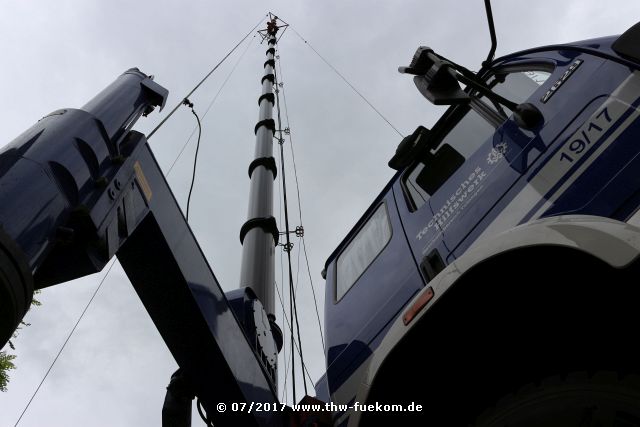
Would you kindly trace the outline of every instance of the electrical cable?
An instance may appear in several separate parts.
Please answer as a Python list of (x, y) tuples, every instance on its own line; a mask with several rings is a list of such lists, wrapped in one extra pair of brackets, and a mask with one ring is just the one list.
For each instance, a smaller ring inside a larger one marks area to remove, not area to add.
[[(283, 335), (284, 367), (284, 373), (283, 394), (281, 400), (286, 402), (287, 396), (287, 388), (286, 386), (288, 378), (288, 363), (290, 359), (287, 355), (286, 336)], [(279, 255), (280, 263), (280, 283), (284, 283), (284, 269), (282, 251)], [(282, 318), (286, 318), (285, 306), (280, 296), (280, 292), (277, 281), (275, 284), (276, 289), (281, 300)], [(278, 175), (278, 200), (282, 200), (281, 193), (282, 178), (280, 173)], [(282, 202), (278, 203), (278, 223), (282, 224)], [(278, 168), (281, 169), (282, 167), (279, 156), (278, 159)]]
[(114, 258), (100, 282), (98, 286), (97, 286), (88, 302), (85, 306), (79, 317), (71, 330), (57, 354), (47, 370), (44, 376), (40, 382), (14, 425), (16, 427), (23, 417), (35, 397), (57, 361), (79, 324), (83, 318), (92, 302), (93, 301), (115, 263), (116, 258)]
[[(287, 242), (285, 247), (289, 248), (287, 252), (288, 259), (289, 285), (290, 316), (293, 320), (293, 303), (294, 299), (293, 294), (293, 290), (291, 266), (288, 218), (288, 213), (286, 201), (286, 192), (284, 168), (284, 158), (282, 154), (282, 144), (280, 144), (281, 152), (279, 159), (280, 168), (283, 172), (279, 178), (280, 182), (279, 191), (281, 188), (283, 196), (280, 207), (284, 206), (285, 215), (286, 231), (285, 233)], [(292, 397), (293, 403), (296, 403), (295, 358), (294, 346), (295, 344), (293, 322), (289, 323), (290, 331), (290, 337), (291, 345), (290, 349), (292, 382)], [(278, 116), (279, 144), (282, 140), (282, 131), (280, 115), (279, 102), (278, 103)], [(276, 98), (278, 96), (277, 81), (275, 78), (276, 72), (274, 66), (274, 81)], [(281, 270), (282, 268), (282, 256), (281, 258)], [(284, 314), (284, 303), (283, 305), (283, 316)], [(281, 215), (280, 217), (280, 223), (282, 222)], [(281, 277), (283, 282), (285, 278)]]
[[(286, 388), (288, 377), (288, 365), (290, 358), (290, 354), (288, 357), (287, 353), (288, 347), (285, 345), (286, 341), (286, 337), (283, 337), (284, 365), (284, 378), (282, 394), (281, 401), (286, 402), (287, 398), (287, 386)], [(286, 320), (285, 306), (281, 298), (281, 292), (276, 281), (275, 285), (278, 296), (279, 296), (282, 310), (282, 318)]]
[(294, 288), (297, 295), (298, 290), (298, 286), (300, 281), (299, 279), (300, 271), (300, 259), (301, 249), (300, 251), (301, 246), (299, 244), (298, 247), (296, 263), (296, 270), (297, 268), (296, 275), (295, 284)]
[[(289, 128), (289, 140), (296, 187), (299, 217), (300, 225), (303, 226), (300, 190), (293, 144), (293, 137), (290, 127), (290, 123), (286, 98), (286, 92), (283, 84), (281, 83), (285, 116), (287, 122), (286, 126)], [(326, 348), (324, 340), (324, 334), (320, 318), (318, 304), (316, 296), (307, 253), (304, 235), (301, 238), (305, 257), (308, 275), (314, 303), (316, 315), (318, 323), (323, 350), (326, 354)], [(281, 59), (278, 57), (277, 65), (279, 74), (282, 78), (282, 72)]]
[(200, 118), (195, 111), (193, 107), (194, 107), (192, 102), (185, 98), (183, 101), (183, 104), (187, 105), (191, 110), (197, 121), (198, 131), (198, 135), (196, 149), (194, 157), (193, 167), (192, 178), (189, 191), (188, 196), (186, 211), (186, 218), (187, 224), (189, 219), (189, 214), (190, 204), (192, 193), (194, 186), (196, 174), (196, 170), (198, 157), (200, 144), (202, 130)]
[(292, 381), (291, 380), (292, 388), (292, 401), (294, 404), (297, 403), (296, 391), (295, 370), (295, 352), (293, 351), (294, 345), (300, 353), (299, 349), (295, 344), (295, 340), (293, 320), (293, 303), (294, 299), (293, 292), (293, 287), (291, 283), (291, 273), (289, 276), (289, 303), (291, 322), (289, 323), (290, 333), (291, 349), (290, 353), (291, 357), (291, 364), (290, 362)]
[(307, 268), (307, 271), (310, 282), (310, 286), (312, 291), (316, 315), (320, 332), (321, 341), (323, 349), (326, 355), (326, 348), (324, 339), (324, 335), (322, 325), (320, 318), (317, 300), (313, 284), (308, 257), (304, 236), (301, 238), (302, 242), (303, 251)]
[[(284, 163), (284, 154), (282, 132), (281, 132), (279, 140), (281, 164), (282, 166), (282, 177), (283, 199), (285, 219), (285, 232), (288, 261), (290, 289), (293, 309), (301, 360), (302, 365), (304, 366), (302, 347), (296, 298), (293, 283), (293, 279), (290, 249), (291, 249), (290, 238), (290, 233), (288, 213), (287, 195), (286, 186), (286, 175)], [(282, 131), (281, 110), (280, 111), (279, 93), (277, 89), (275, 91), (278, 124), (278, 129)], [(306, 396), (308, 393), (306, 378), (303, 371), (303, 383)], [(274, 66), (274, 81), (277, 88), (278, 84), (278, 74)], [(292, 369), (296, 369), (294, 365)]]
[(404, 138), (404, 136), (399, 131), (378, 109), (356, 88), (330, 63), (306, 40), (292, 27), (292, 31), (307, 45), (311, 48), (316, 55), (324, 62), (357, 94), (388, 124), (397, 134)]
[(208, 416), (205, 411), (199, 398), (196, 399), (196, 404), (197, 410), (202, 420), (203, 420), (207, 427), (215, 427), (209, 419)]
[[(251, 46), (251, 42), (256, 38), (255, 34), (254, 36), (248, 44), (246, 48), (238, 59), (213, 98), (208, 105), (205, 111), (202, 115), (203, 122), (208, 113), (231, 77), (240, 63)], [(186, 141), (181, 148), (177, 156), (174, 160), (170, 166), (167, 171), (167, 175), (171, 172), (174, 167), (179, 160), (198, 128), (197, 124), (193, 129), (191, 133)]]
[[(223, 62), (244, 42), (255, 30), (264, 20), (268, 15), (265, 15), (265, 17), (262, 17), (258, 23), (222, 58), (218, 64), (214, 66), (212, 70), (207, 73), (203, 79), (186, 95), (183, 99), (189, 98), (207, 79)], [(170, 112), (149, 134), (146, 139), (149, 140), (154, 133), (169, 119), (182, 104), (180, 101)]]
[[(313, 383), (313, 381), (312, 376), (311, 376), (305, 363), (302, 363), (302, 364), (304, 371), (311, 382)], [(280, 292), (278, 287), (276, 286), (277, 295), (278, 295), (281, 306), (284, 308), (284, 303)], [(284, 317), (286, 324), (291, 328), (291, 324), (288, 317), (286, 316)], [(300, 352), (300, 350), (296, 344), (295, 347), (297, 351)], [(286, 382), (285, 385), (286, 387)]]

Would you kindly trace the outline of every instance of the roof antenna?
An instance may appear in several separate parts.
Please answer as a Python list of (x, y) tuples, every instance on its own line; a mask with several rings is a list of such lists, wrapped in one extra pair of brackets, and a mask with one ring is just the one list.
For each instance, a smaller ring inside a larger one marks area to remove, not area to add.
[(488, 68), (493, 60), (495, 52), (497, 45), (497, 40), (495, 30), (494, 22), (491, 7), (490, 0), (484, 0), (487, 17), (488, 20), (491, 39), (491, 47), (488, 55), (486, 60), (482, 64), (483, 68)]

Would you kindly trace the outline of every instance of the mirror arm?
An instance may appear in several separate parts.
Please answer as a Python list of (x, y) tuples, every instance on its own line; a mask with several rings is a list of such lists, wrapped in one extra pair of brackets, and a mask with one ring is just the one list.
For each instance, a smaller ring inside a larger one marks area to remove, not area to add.
[(457, 80), (466, 85), (476, 90), (481, 94), (485, 96), (489, 99), (507, 107), (512, 111), (516, 111), (518, 104), (509, 100), (494, 92), (490, 89), (477, 81), (477, 80), (466, 77), (461, 72), (456, 75)]
[(450, 67), (456, 71), (456, 79), (462, 83), (476, 90), (480, 93), (493, 101), (505, 106), (514, 112), (518, 105), (496, 93), (477, 80), (477, 75), (468, 69), (450, 60), (445, 57), (434, 52), (431, 53), (439, 59), (446, 62)]
[[(414, 81), (421, 94), (436, 105), (448, 105), (468, 103), (470, 99), (469, 89), (473, 89), (496, 104), (503, 105), (513, 112), (514, 119), (519, 127), (531, 130), (539, 126), (544, 122), (544, 118), (540, 110), (532, 103), (517, 104), (501, 96), (478, 80), (477, 75), (465, 68), (437, 54), (430, 47), (421, 46), (416, 51), (410, 65), (399, 67), (398, 72), (415, 75)], [(467, 88), (463, 91), (458, 82), (465, 84)], [(454, 83), (450, 79), (458, 80)], [(484, 64), (483, 70), (488, 65)]]
[(458, 71), (455, 75), (457, 80), (476, 90), (481, 94), (485, 96), (492, 101), (505, 106), (514, 113), (514, 118), (518, 126), (529, 130), (533, 129), (541, 124), (544, 120), (543, 116), (539, 109), (534, 105), (530, 103), (517, 104), (509, 100), (494, 92), (489, 88), (485, 86), (474, 78), (469, 78)]

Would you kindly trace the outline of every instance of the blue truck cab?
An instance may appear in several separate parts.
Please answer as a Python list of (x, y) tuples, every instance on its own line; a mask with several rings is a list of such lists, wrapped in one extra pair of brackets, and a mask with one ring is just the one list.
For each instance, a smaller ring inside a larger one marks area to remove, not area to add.
[[(640, 23), (620, 36), (526, 50), (489, 61), (474, 75), (427, 48), (419, 48), (408, 71), (421, 93), (432, 103), (452, 105), (430, 130), (420, 127), (401, 143), (389, 165), (398, 170), (325, 264), (326, 376), (317, 384), (318, 394), (341, 406), (333, 413), (333, 425), (367, 425), (378, 417), (419, 420), (427, 425), (572, 425), (590, 414), (604, 425), (640, 425), (639, 388), (628, 381), (628, 375), (640, 373), (640, 359), (633, 343), (639, 322), (638, 257), (640, 248), (640, 128)], [(362, 411), (362, 404), (403, 404), (420, 403), (422, 411), (387, 410)], [(610, 399), (603, 390), (614, 390), (625, 398)]]

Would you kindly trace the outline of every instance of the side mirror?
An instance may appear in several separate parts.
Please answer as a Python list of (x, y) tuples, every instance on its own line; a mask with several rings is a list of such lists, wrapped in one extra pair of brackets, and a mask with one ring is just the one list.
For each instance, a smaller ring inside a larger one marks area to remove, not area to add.
[(427, 142), (429, 134), (429, 130), (423, 126), (419, 126), (412, 134), (406, 137), (398, 144), (394, 156), (389, 160), (388, 164), (392, 169), (397, 170), (402, 169), (410, 164)]
[(409, 66), (403, 66), (398, 68), (399, 73), (414, 74), (414, 83), (422, 95), (435, 105), (445, 105), (466, 104), (470, 102), (471, 98), (468, 93), (462, 90), (460, 83), (475, 90), (481, 95), (510, 109), (514, 114), (514, 118), (519, 127), (530, 130), (534, 129), (544, 123), (544, 118), (540, 110), (534, 105), (530, 103), (517, 104), (494, 92), (481, 81), (475, 74), (463, 67), (435, 54), (433, 50), (422, 45), (416, 51)]
[(469, 95), (462, 90), (458, 81), (455, 76), (455, 71), (450, 68), (449, 64), (443, 61), (440, 61), (432, 66), (425, 75), (419, 75), (414, 77), (414, 83), (422, 95), (434, 105), (448, 105), (469, 103), (470, 99)]
[(410, 65), (398, 68), (399, 72), (405, 74), (411, 74), (415, 75), (414, 82), (421, 94), (435, 105), (443, 105), (460, 104), (469, 102), (470, 98), (461, 88), (456, 77), (456, 72), (452, 67), (453, 64), (439, 57), (429, 47), (421, 46), (416, 51)]

